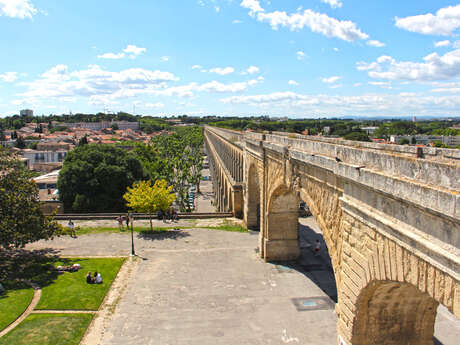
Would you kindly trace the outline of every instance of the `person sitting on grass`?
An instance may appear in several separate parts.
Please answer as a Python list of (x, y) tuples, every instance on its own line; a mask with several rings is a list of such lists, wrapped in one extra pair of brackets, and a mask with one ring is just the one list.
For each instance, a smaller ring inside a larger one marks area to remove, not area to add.
[(96, 271), (94, 274), (94, 280), (96, 284), (102, 284), (102, 279), (101, 274)]
[(89, 284), (93, 284), (95, 282), (93, 276), (92, 278), (91, 272), (88, 272), (87, 276), (86, 277), (86, 282)]

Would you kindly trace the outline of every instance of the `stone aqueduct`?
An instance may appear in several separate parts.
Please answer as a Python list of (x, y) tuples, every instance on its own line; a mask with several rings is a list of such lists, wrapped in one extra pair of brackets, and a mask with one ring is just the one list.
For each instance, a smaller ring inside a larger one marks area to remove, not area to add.
[(321, 229), (330, 254), (337, 285), (338, 343), (352, 345), (377, 344), (432, 345), (437, 306), (441, 304), (448, 308), (456, 317), (460, 318), (460, 153), (456, 150), (375, 144), (281, 133), (244, 133), (205, 126), (204, 133), (218, 211), (230, 211), (244, 219), (248, 227), (260, 227), (259, 254), (267, 261), (295, 260), (299, 255), (298, 232), (298, 207), (300, 198), (307, 203)]

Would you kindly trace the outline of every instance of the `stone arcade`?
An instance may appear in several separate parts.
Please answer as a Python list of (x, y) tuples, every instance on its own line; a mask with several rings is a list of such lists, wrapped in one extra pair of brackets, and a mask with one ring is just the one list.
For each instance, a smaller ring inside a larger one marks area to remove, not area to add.
[(372, 344), (432, 345), (436, 310), (439, 303), (445, 306), (459, 319), (460, 317), (460, 151), (444, 149), (366, 143), (282, 133), (263, 134), (238, 132), (205, 126), (204, 131), (218, 211), (229, 211), (244, 219), (248, 227), (260, 229), (259, 253), (265, 261), (295, 260), (299, 255), (298, 232), (298, 206), (301, 199), (307, 203), (323, 233), (333, 265), (338, 291), (337, 306), (339, 344), (357, 345)]

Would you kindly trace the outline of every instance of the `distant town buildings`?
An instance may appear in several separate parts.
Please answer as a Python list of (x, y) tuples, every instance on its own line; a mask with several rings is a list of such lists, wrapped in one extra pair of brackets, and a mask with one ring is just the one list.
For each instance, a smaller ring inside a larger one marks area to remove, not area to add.
[(413, 143), (413, 137), (415, 140), (415, 144), (428, 145), (433, 142), (438, 141), (445, 145), (454, 147), (460, 145), (460, 136), (445, 136), (423, 135), (390, 135), (390, 143), (400, 144), (403, 139), (409, 140), (409, 143)]
[(24, 109), (20, 111), (20, 116), (33, 116), (33, 110), (29, 109)]
[(65, 123), (56, 123), (58, 125), (70, 128), (80, 128), (87, 129), (95, 131), (98, 131), (106, 128), (110, 128), (115, 125), (121, 130), (131, 129), (132, 130), (139, 130), (139, 122), (117, 121), (102, 121), (100, 122), (87, 122)]
[(371, 135), (380, 127), (362, 127), (364, 128), (360, 128), (368, 134), (366, 135)]

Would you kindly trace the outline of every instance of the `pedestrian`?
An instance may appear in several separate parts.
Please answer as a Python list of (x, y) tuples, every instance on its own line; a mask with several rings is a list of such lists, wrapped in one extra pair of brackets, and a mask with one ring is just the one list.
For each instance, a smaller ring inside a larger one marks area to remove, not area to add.
[(70, 219), (68, 223), (68, 226), (70, 230), (70, 236), (73, 238), (77, 238), (75, 230), (75, 226), (71, 219)]
[(170, 207), (171, 221), (173, 222), (177, 222), (177, 213), (174, 207), (172, 206)]
[(129, 221), (131, 225), (131, 229), (133, 227), (134, 221), (134, 217), (132, 213), (130, 213), (129, 216)]
[(315, 256), (319, 256), (320, 254), (321, 244), (318, 238), (316, 241), (316, 242), (314, 250)]
[(129, 228), (130, 216), (128, 212), (125, 217), (126, 227), (128, 230)]
[(123, 219), (122, 215), (119, 215), (116, 219), (118, 223), (120, 231), (123, 231)]

